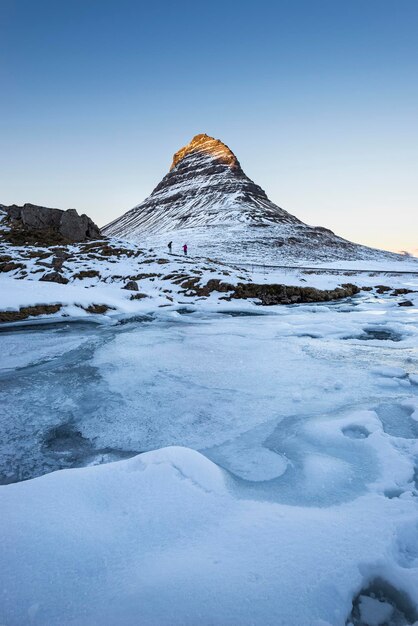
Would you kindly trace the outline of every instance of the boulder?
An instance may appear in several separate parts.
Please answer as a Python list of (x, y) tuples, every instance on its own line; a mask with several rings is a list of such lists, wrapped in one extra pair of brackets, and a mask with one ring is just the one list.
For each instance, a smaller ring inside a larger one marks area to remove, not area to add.
[(124, 289), (134, 291), (139, 291), (139, 288), (137, 282), (133, 280), (129, 280), (123, 288)]
[(80, 217), (75, 209), (70, 209), (64, 211), (61, 218), (59, 230), (61, 234), (65, 239), (76, 242), (80, 241), (84, 241), (87, 239), (96, 239), (102, 237), (99, 229), (86, 214), (82, 214)]
[(410, 294), (410, 293), (414, 293), (416, 291), (406, 288), (397, 288), (393, 290), (393, 291), (390, 295), (394, 296)]
[(57, 272), (61, 270), (64, 262), (64, 259), (60, 257), (54, 257), (52, 260), (52, 266), (54, 269)]
[(9, 237), (17, 239), (16, 243), (23, 243), (38, 240), (48, 243), (70, 243), (81, 242), (92, 239), (102, 238), (99, 228), (86, 214), (79, 215), (75, 209), (69, 209), (65, 211), (58, 209), (39, 206), (28, 203), (22, 206), (13, 205), (6, 208), (7, 212), (7, 218), (12, 227)]
[(405, 307), (414, 306), (412, 301), (408, 300), (406, 300), (398, 303), (399, 306)]
[(8, 272), (13, 271), (19, 269), (23, 269), (25, 266), (21, 263), (16, 263), (12, 261), (13, 262), (9, 262), (1, 264), (0, 265), (0, 272)]
[(375, 287), (378, 294), (383, 294), (391, 290), (391, 287), (384, 285), (376, 285), (376, 287)]
[(70, 281), (69, 280), (57, 271), (53, 271), (53, 272), (46, 274), (43, 275), (40, 279), (40, 281), (49, 282), (53, 282), (62, 284), (66, 284)]
[(114, 308), (104, 304), (92, 304), (87, 307), (81, 307), (86, 311), (92, 314), (103, 314), (110, 310)]

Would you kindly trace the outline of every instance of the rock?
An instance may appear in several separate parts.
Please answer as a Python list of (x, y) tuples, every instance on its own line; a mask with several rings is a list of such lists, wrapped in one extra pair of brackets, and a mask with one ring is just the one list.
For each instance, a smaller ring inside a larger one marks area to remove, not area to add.
[(123, 288), (124, 289), (134, 291), (139, 291), (139, 288), (137, 282), (133, 280), (129, 280)]
[(100, 277), (100, 275), (99, 271), (95, 270), (83, 270), (75, 274), (74, 273), (73, 279), (82, 279), (87, 278)]
[(33, 250), (29, 249), (24, 257), (28, 258), (32, 258), (43, 259), (47, 258), (51, 256), (51, 252), (49, 251), (47, 252), (43, 250)]
[(413, 302), (409, 300), (405, 300), (398, 303), (399, 306), (405, 307), (414, 306)]
[(376, 289), (377, 293), (382, 294), (387, 292), (391, 290), (391, 287), (384, 285), (376, 285)]
[(411, 293), (413, 293), (416, 291), (406, 288), (396, 288), (398, 289), (394, 289), (392, 293), (389, 295), (393, 296), (404, 295)]
[(70, 241), (84, 241), (87, 239), (96, 239), (102, 236), (99, 229), (86, 214), (82, 214), (80, 217), (75, 209), (70, 209), (63, 212), (61, 219), (59, 230), (64, 238)]
[[(197, 296), (207, 296), (214, 291), (223, 292), (227, 292), (235, 290), (232, 284), (222, 282), (218, 279), (210, 279), (205, 286), (199, 286), (198, 283), (201, 277), (193, 277), (181, 282), (181, 287), (186, 290), (190, 290), (194, 292)], [(172, 281), (174, 284), (178, 284), (178, 281), (174, 280)]]
[(1, 264), (0, 265), (0, 272), (8, 272), (13, 271), (18, 269), (22, 269), (25, 267), (22, 263), (8, 262), (7, 263)]
[(193, 278), (181, 283), (181, 287), (193, 293), (186, 295), (207, 296), (214, 291), (223, 292), (231, 292), (230, 299), (245, 299), (252, 298), (259, 299), (262, 305), (268, 306), (280, 304), (291, 304), (300, 303), (321, 302), (345, 298), (359, 293), (360, 289), (355, 284), (347, 283), (333, 290), (322, 290), (311, 287), (288, 286), (280, 284), (273, 284), (239, 283), (235, 286), (231, 284), (222, 282), (218, 279), (210, 279), (207, 284), (203, 286), (198, 285), (199, 278)]
[(92, 314), (103, 314), (110, 310), (114, 308), (104, 304), (92, 304), (87, 307), (83, 307), (85, 311), (86, 311)]
[(49, 282), (53, 282), (57, 283), (66, 284), (70, 281), (69, 280), (57, 271), (56, 271), (43, 275), (40, 279), (40, 281)]
[(21, 207), (14, 205), (8, 208), (8, 218), (14, 221), (21, 221), (24, 227), (28, 230), (46, 230), (50, 228), (58, 230), (63, 211), (54, 208), (50, 208), (34, 205), (28, 203)]
[(52, 305), (41, 305), (25, 307), (20, 308), (19, 311), (0, 311), (0, 322), (11, 322), (23, 320), (29, 317), (43, 315), (52, 314), (58, 312), (61, 308), (62, 304), (54, 304)]
[(10, 241), (18, 244), (32, 243), (36, 242), (50, 244), (64, 242), (70, 243), (81, 242), (102, 237), (99, 228), (86, 214), (79, 216), (75, 209), (63, 210), (39, 206), (28, 203), (20, 207), (16, 205), (6, 207), (7, 218), (11, 225), (11, 231), (7, 235)]
[(64, 262), (64, 259), (59, 257), (54, 257), (52, 261), (52, 266), (54, 269), (57, 272), (61, 270)]
[(147, 297), (146, 294), (140, 293), (135, 293), (137, 294), (133, 294), (130, 296), (130, 300), (139, 300)]
[(57, 258), (61, 258), (64, 260), (70, 259), (72, 255), (64, 248), (53, 248), (51, 251), (54, 253)]

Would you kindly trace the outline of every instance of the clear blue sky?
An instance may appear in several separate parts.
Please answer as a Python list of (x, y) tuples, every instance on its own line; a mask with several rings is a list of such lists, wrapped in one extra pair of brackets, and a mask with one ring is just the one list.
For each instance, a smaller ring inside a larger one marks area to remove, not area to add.
[(418, 0), (330, 0), (222, 1), (44, 0), (0, 0), (0, 202), (7, 204), (28, 202), (86, 211), (101, 226), (144, 199), (167, 171), (173, 153), (201, 131), (222, 139), (233, 149), (247, 174), (265, 189), (272, 200), (308, 223), (330, 227), (339, 234), (369, 245), (418, 251)]

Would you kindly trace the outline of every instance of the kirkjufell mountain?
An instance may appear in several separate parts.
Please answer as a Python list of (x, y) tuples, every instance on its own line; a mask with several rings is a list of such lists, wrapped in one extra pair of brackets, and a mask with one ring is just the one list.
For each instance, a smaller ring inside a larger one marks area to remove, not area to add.
[(192, 228), (204, 226), (245, 224), (250, 225), (285, 223), (300, 224), (299, 220), (271, 202), (264, 191), (245, 175), (236, 156), (225, 144), (204, 134), (200, 134), (194, 137), (189, 144), (175, 153), (170, 170), (147, 199), (107, 226), (106, 230), (108, 234), (120, 236), (148, 233), (157, 233), (171, 231), (181, 228)]
[(356, 244), (337, 236), (329, 229), (317, 226), (309, 226), (272, 202), (262, 188), (256, 184), (244, 173), (237, 158), (230, 148), (221, 141), (200, 133), (188, 144), (175, 153), (170, 169), (148, 198), (103, 228), (102, 232), (109, 236), (160, 246), (171, 240), (179, 247), (187, 242), (192, 253), (228, 261), (245, 262), (282, 263), (308, 261), (348, 260), (402, 260), (399, 255)]

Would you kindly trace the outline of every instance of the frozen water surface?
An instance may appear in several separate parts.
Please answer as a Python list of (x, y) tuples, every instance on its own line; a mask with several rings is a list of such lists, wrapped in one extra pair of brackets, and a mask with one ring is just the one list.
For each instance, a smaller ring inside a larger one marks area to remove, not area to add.
[[(0, 580), (5, 595), (3, 623), (134, 624), (140, 611), (145, 624), (186, 624), (205, 623), (222, 624), (322, 624), (413, 623), (418, 609), (417, 479), (418, 335), (416, 310), (406, 313), (390, 302), (373, 302), (366, 297), (351, 303), (274, 308), (255, 315), (187, 308), (111, 325), (63, 324), (6, 328), (0, 334), (1, 483), (7, 484), (39, 476), (61, 468), (87, 467), (1, 488), (11, 551), (17, 554), (16, 576), (24, 581), (40, 558), (39, 570), (30, 589), (8, 585), (13, 576)], [(42, 531), (47, 519), (68, 538), (79, 532), (69, 543)], [(135, 459), (99, 468), (89, 467), (136, 455)], [(83, 583), (90, 589), (88, 604), (79, 599)], [(14, 537), (9, 525), (24, 529), (30, 516), (30, 528)], [(64, 579), (58, 563), (63, 562), (71, 580)], [(8, 544), (3, 547), (4, 562), (11, 560)], [(76, 566), (78, 553), (84, 564)]]
[[(238, 479), (260, 483), (267, 480), (276, 497), (295, 500), (295, 480), (311, 484), (302, 497), (315, 501), (315, 482), (330, 496), (323, 480), (312, 480), (320, 474), (332, 474), (339, 501), (346, 481), (359, 489), (373, 469), (373, 455), (358, 452), (352, 440), (359, 431), (348, 430), (345, 438), (330, 450), (329, 445), (306, 436), (303, 425), (325, 415), (331, 418), (343, 409), (379, 405), (377, 411), (389, 434), (415, 438), (417, 426), (398, 399), (417, 391), (404, 376), (416, 366), (416, 349), (410, 339), (410, 325), (392, 321), (403, 341), (396, 340), (396, 350), (390, 340), (346, 341), (347, 329), (368, 327), (369, 311), (352, 314), (345, 303), (276, 309), (272, 315), (223, 315), (186, 309), (112, 326), (74, 323), (19, 327), (19, 332), (9, 328), (0, 333), (0, 344), (3, 357), (0, 378), (2, 433), (1, 478), (3, 483), (33, 477), (54, 469), (82, 465), (97, 456), (97, 462), (108, 459), (107, 452), (123, 456), (170, 445), (184, 445), (202, 451)], [(387, 314), (380, 327), (388, 327)], [(54, 443), (54, 432), (63, 435)]]

